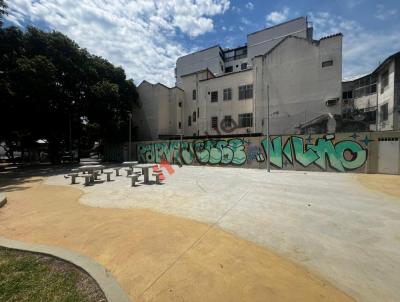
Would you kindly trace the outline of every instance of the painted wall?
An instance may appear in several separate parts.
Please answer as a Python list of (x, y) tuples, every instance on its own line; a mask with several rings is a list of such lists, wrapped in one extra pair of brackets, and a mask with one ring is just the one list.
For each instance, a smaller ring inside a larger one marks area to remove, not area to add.
[(251, 168), (266, 168), (266, 158), (270, 159), (271, 169), (298, 170), (331, 171), (341, 172), (352, 171), (364, 173), (368, 171), (369, 148), (372, 143), (371, 133), (350, 134), (301, 136), (294, 135), (288, 136), (272, 136), (269, 141), (264, 137), (241, 137), (214, 139), (206, 139), (175, 141), (141, 142), (135, 144), (137, 161), (149, 163), (160, 163), (163, 159), (172, 164), (203, 165), (232, 166)]

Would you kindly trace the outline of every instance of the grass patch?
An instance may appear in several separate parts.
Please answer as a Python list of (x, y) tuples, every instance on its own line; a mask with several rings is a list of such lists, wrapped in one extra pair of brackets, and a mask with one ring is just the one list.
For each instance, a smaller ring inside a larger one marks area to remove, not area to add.
[(94, 302), (106, 301), (105, 296), (95, 281), (88, 274), (72, 264), (52, 257), (28, 252), (24, 252), (0, 247), (0, 301), (5, 302), (17, 301), (20, 302), (54, 301), (71, 302)]

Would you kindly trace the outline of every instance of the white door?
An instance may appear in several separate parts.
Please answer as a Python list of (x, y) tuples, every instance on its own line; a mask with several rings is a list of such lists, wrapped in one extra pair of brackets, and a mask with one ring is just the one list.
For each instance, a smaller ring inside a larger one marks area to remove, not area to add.
[(399, 174), (400, 147), (400, 141), (396, 138), (382, 138), (379, 140), (378, 167), (378, 172), (386, 174)]

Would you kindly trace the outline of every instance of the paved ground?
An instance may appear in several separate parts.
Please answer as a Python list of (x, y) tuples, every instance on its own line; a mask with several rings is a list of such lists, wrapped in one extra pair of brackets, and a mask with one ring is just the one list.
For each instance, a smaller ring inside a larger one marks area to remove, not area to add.
[[(158, 300), (259, 301), (300, 301), (325, 300), (344, 301), (348, 298), (320, 279), (325, 279), (359, 301), (397, 301), (400, 296), (400, 236), (400, 177), (345, 174), (293, 172), (274, 172), (269, 174), (261, 170), (185, 166), (181, 168), (175, 167), (176, 174), (168, 177), (164, 185), (143, 185), (133, 188), (129, 187), (129, 179), (121, 176), (111, 183), (101, 183), (85, 188), (80, 184), (71, 187), (62, 175), (47, 178), (45, 183), (60, 186), (36, 185), (31, 189), (7, 193), (9, 202), (0, 212), (0, 235), (16, 239), (63, 246), (89, 255), (110, 269), (134, 300)], [(285, 259), (290, 259), (317, 275), (312, 275)], [(75, 188), (81, 189), (86, 193), (82, 195)], [(79, 205), (77, 200), (90, 207)], [(126, 210), (114, 208), (131, 208)]]
[[(11, 238), (27, 242), (51, 245), (73, 250), (93, 258), (109, 270), (134, 301), (296, 301), (353, 301), (350, 297), (335, 289), (332, 285), (301, 267), (259, 246), (224, 231), (214, 225), (210, 225), (187, 219), (143, 209), (105, 209), (85, 206), (79, 203), (78, 199), (84, 196), (77, 186), (56, 186), (42, 184), (39, 179), (19, 179), (17, 183), (9, 182), (0, 189), (7, 191), (8, 202), (6, 206), (0, 209), (0, 236)], [(64, 182), (63, 177), (48, 180)], [(121, 178), (113, 184), (125, 182), (126, 178)], [(97, 189), (106, 184), (98, 184)]]
[[(130, 188), (128, 179), (121, 177), (110, 183), (105, 183), (83, 189), (87, 193), (80, 198), (81, 203), (95, 207), (128, 208), (145, 208), (216, 225), (241, 237), (271, 249), (319, 274), (352, 296), (362, 301), (398, 301), (400, 296), (400, 200), (400, 176), (367, 176), (351, 174), (305, 172), (275, 172), (268, 174), (263, 170), (207, 167), (186, 167), (181, 168), (175, 167), (175, 174), (169, 176), (163, 185), (142, 186)], [(66, 180), (60, 177), (52, 177), (46, 183), (65, 184)], [(384, 190), (392, 195), (379, 191)]]

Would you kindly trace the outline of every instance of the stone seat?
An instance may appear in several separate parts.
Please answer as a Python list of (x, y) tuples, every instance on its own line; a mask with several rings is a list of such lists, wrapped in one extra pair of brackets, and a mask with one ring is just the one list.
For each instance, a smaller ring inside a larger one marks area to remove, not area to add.
[(127, 177), (131, 178), (131, 186), (134, 187), (136, 183), (136, 182), (138, 179), (138, 175), (134, 174), (130, 174), (132, 175), (128, 175)]

